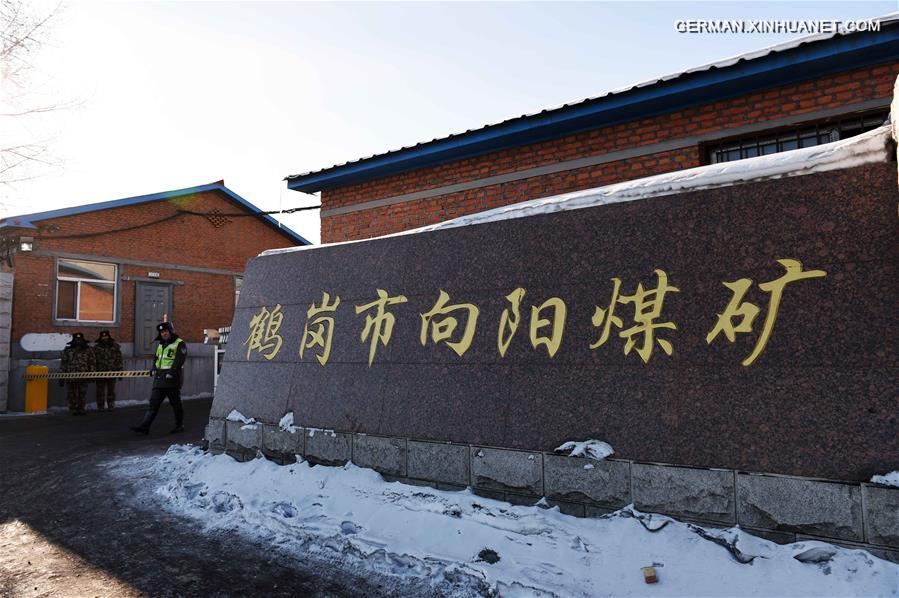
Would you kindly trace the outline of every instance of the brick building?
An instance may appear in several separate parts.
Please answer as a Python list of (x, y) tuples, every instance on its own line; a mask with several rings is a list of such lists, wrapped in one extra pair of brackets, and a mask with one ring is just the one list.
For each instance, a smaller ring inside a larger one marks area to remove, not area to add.
[[(123, 345), (127, 369), (146, 369), (153, 346), (155, 324), (165, 318), (175, 323), (178, 333), (190, 344), (193, 363), (188, 364), (188, 393), (212, 389), (212, 358), (209, 347), (203, 346), (204, 330), (230, 324), (246, 261), (266, 249), (310, 244), (304, 238), (285, 227), (219, 182), (190, 188), (7, 218), (0, 222), (0, 228), (13, 255), (4, 275), (11, 281), (11, 317), (6, 317), (11, 350), (9, 408), (19, 407), (21, 369), (29, 360), (55, 358), (54, 354), (28, 352), (19, 342), (28, 333), (69, 333), (80, 330), (91, 342), (105, 328)], [(141, 396), (145, 380), (123, 383)]]
[(309, 193), (321, 191), (321, 236), (324, 243), (367, 238), (401, 231), (513, 203), (723, 161), (727, 161), (815, 145), (849, 137), (880, 125), (887, 116), (893, 83), (899, 73), (899, 17), (882, 18), (879, 31), (812, 36), (690, 70), (589, 99), (314, 172), (288, 177), (288, 188)]

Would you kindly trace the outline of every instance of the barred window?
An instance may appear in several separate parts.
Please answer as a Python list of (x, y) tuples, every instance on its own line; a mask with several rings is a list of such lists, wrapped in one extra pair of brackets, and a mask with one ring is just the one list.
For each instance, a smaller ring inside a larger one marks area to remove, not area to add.
[(726, 162), (814, 146), (852, 137), (876, 128), (883, 124), (888, 115), (888, 111), (879, 111), (831, 120), (826, 120), (818, 123), (808, 124), (785, 130), (729, 140), (708, 146), (708, 160), (710, 164)]
[(56, 319), (89, 322), (115, 322), (117, 284), (117, 266), (113, 264), (60, 258), (57, 262), (56, 291)]

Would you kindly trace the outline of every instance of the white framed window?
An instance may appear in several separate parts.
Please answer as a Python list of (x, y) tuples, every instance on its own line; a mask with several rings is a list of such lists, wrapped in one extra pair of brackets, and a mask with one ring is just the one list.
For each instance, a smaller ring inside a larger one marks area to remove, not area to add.
[(117, 280), (118, 268), (116, 264), (70, 259), (59, 258), (57, 262), (55, 320), (87, 322), (115, 322), (116, 318)]

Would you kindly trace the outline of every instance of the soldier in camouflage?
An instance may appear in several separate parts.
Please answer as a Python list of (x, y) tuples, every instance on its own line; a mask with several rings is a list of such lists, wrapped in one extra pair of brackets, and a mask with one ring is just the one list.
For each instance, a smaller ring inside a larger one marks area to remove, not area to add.
[[(111, 336), (107, 330), (102, 330), (92, 349), (94, 354), (96, 371), (100, 372), (117, 371), (123, 371), (123, 358), (120, 346)], [(115, 408), (115, 394), (116, 378), (97, 378), (96, 383), (96, 396), (97, 410), (102, 412), (106, 408), (111, 411)]]
[[(66, 346), (62, 353), (61, 372), (67, 373), (74, 372), (90, 372), (95, 371), (95, 361), (93, 352), (82, 333), (77, 332), (72, 335), (72, 339)], [(85, 415), (86, 398), (88, 381), (84, 379), (68, 379), (59, 381), (67, 386), (67, 395), (69, 408), (71, 415)]]

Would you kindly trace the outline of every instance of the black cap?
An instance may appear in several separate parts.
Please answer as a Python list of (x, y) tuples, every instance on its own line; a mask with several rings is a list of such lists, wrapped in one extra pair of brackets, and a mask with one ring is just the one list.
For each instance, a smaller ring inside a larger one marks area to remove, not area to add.
[(100, 337), (110, 337), (110, 334), (108, 330), (101, 330), (99, 334)]
[(72, 340), (75, 341), (84, 341), (84, 337), (83, 333), (79, 332), (76, 332), (72, 334)]
[(174, 325), (170, 322), (162, 322), (156, 326), (157, 332), (162, 332), (163, 330), (167, 330), (171, 333), (174, 333)]

